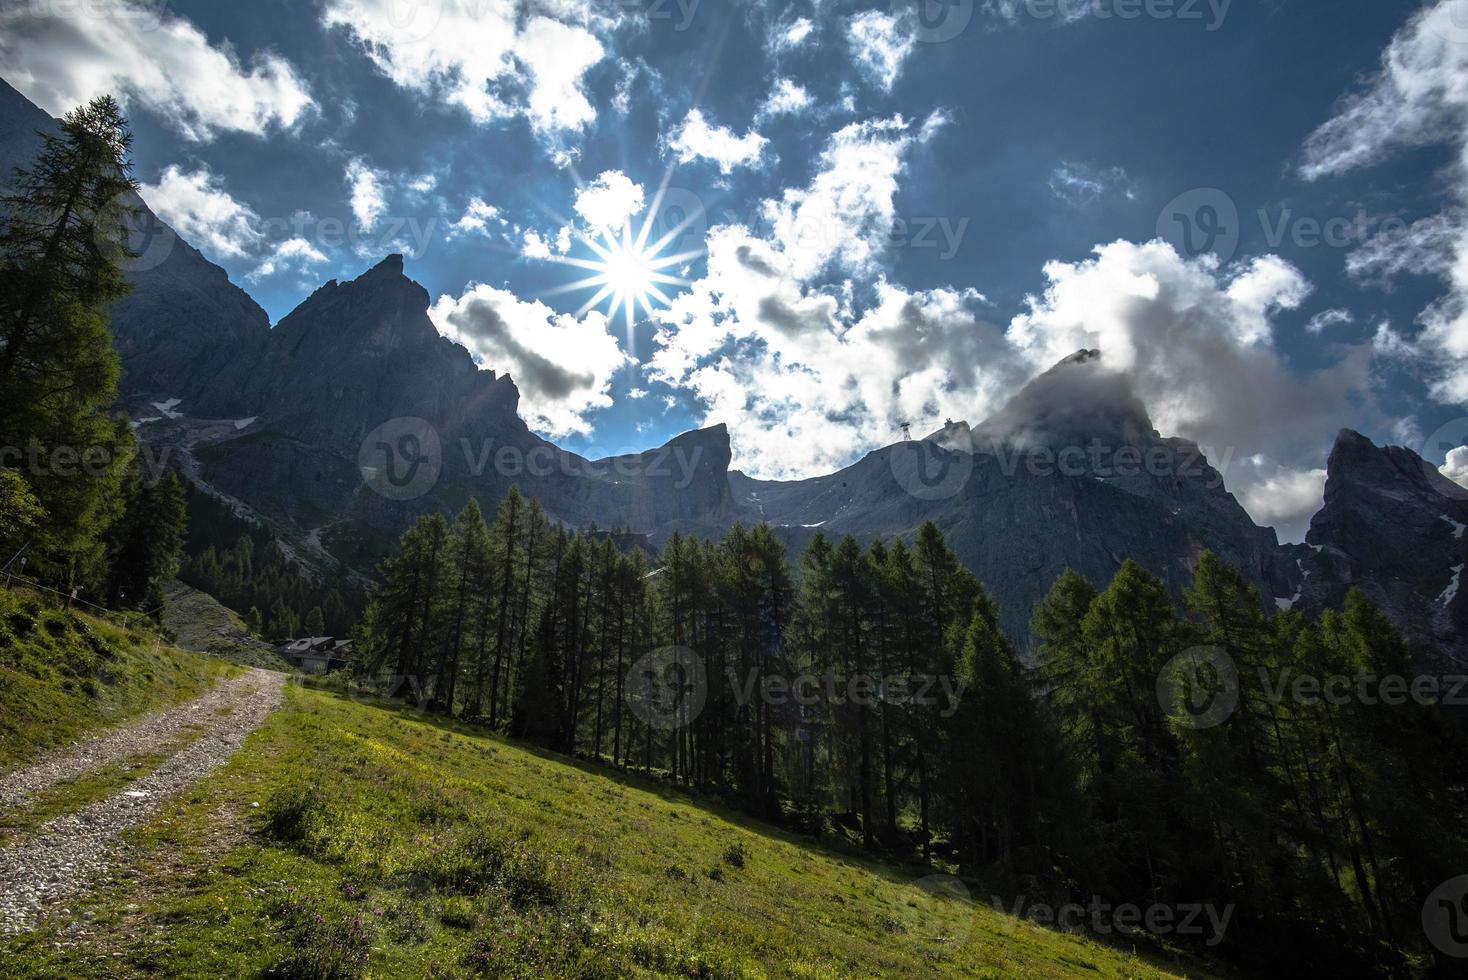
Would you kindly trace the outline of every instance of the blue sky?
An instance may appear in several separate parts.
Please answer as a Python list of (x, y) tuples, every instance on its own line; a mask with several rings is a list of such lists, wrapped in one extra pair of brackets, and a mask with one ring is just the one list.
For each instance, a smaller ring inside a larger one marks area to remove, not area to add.
[[(0, 75), (54, 114), (104, 89), (127, 100), (145, 198), (279, 319), (326, 278), (350, 279), (391, 251), (407, 252), (407, 271), (435, 296), (434, 322), (493, 368), (516, 376), (531, 425), (571, 449), (615, 451), (652, 446), (693, 425), (729, 422), (739, 467), (775, 478), (823, 473), (897, 437), (897, 423), (983, 418), (1029, 377), (1078, 346), (1101, 346), (1114, 368), (1129, 372), (1162, 431), (1202, 442), (1255, 517), (1296, 538), (1321, 498), (1324, 456), (1341, 425), (1422, 449), (1437, 464), (1462, 442), (1468, 386), (1468, 233), (1464, 233), (1468, 0), (1197, 0), (976, 0), (794, 3), (634, 0), (586, 5), (560, 0), (331, 0), (234, 4), (93, 0), (74, 6), (23, 5), (0, 12)], [(650, 242), (689, 219), (663, 253), (698, 252), (661, 270), (682, 280), (633, 322), (581, 308), (595, 289), (557, 290), (594, 272), (561, 259), (594, 259), (595, 220), (629, 212), (634, 235), (651, 214)], [(1467, 449), (1448, 460), (1449, 473), (1468, 474)]]

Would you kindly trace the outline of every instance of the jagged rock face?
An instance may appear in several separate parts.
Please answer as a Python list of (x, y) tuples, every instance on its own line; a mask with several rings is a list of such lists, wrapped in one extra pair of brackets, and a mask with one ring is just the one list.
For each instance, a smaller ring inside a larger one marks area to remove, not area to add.
[(1296, 606), (1309, 613), (1340, 606), (1349, 588), (1360, 588), (1397, 625), (1420, 651), (1460, 657), (1468, 653), (1468, 588), (1462, 577), (1468, 570), (1468, 491), (1448, 480), (1413, 451), (1399, 447), (1378, 447), (1357, 432), (1342, 430), (1329, 457), (1324, 506), (1312, 521), (1306, 545), (1291, 549), (1304, 577)]
[(1031, 610), (1068, 566), (1103, 588), (1126, 558), (1135, 559), (1177, 593), (1190, 581), (1198, 554), (1210, 549), (1251, 576), (1266, 598), (1292, 592), (1298, 573), (1281, 557), (1274, 531), (1256, 526), (1224, 486), (1223, 478), (1190, 441), (1159, 437), (1124, 376), (1107, 370), (1097, 351), (1081, 351), (1032, 381), (993, 417), (974, 427), (952, 422), (925, 440), (889, 446), (832, 476), (787, 484), (751, 480), (736, 472), (731, 479), (745, 512), (781, 525), (788, 542), (799, 548), (816, 532), (862, 538), (908, 536), (926, 519), (935, 522), (965, 565), (981, 579), (1000, 605), (1005, 627), (1014, 638), (1027, 638)]
[[(432, 510), (453, 514), (473, 496), (490, 513), (512, 484), (539, 501), (550, 517), (570, 526), (626, 529), (654, 544), (675, 529), (714, 534), (729, 524), (733, 508), (727, 477), (731, 448), (723, 426), (684, 434), (658, 450), (593, 462), (556, 447), (532, 433), (517, 414), (518, 392), (511, 378), (477, 366), (464, 348), (441, 337), (427, 315), (429, 294), (404, 274), (402, 256), (391, 256), (356, 280), (325, 284), (278, 324), (253, 357), (240, 357), (196, 403), (181, 406), (190, 416), (254, 419), (237, 433), (215, 426), (211, 441), (197, 450), (206, 482), (246, 503), (289, 533), (309, 535), (313, 543), (352, 565), (373, 561), (416, 516)], [(363, 465), (397, 466), (399, 441), (407, 431), (436, 474), (420, 486), (378, 494), (363, 477)]]
[[(211, 388), (220, 371), (241, 356), (249, 356), (269, 335), (269, 317), (248, 294), (230, 281), (227, 273), (181, 239), (149, 210), (140, 198), (133, 197), (129, 204), (140, 212), (132, 223), (139, 235), (131, 244), (140, 255), (123, 263), (133, 292), (112, 307), (111, 326), (122, 368), (121, 389), (125, 399), (146, 401), (148, 397), (192, 401)], [(0, 79), (0, 180), (8, 183), (16, 167), (30, 169), (42, 144), (37, 131), (58, 132), (58, 122)]]

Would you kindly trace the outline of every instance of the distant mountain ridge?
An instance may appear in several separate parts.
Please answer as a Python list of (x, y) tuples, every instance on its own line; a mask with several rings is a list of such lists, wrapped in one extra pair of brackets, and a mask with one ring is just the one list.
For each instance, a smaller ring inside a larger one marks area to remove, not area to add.
[[(1348, 587), (1361, 586), (1423, 649), (1460, 653), (1468, 622), (1468, 601), (1462, 590), (1468, 505), (1449, 482), (1409, 450), (1379, 449), (1355, 432), (1343, 432), (1330, 458), (1325, 505), (1312, 524), (1308, 545), (1280, 546), (1273, 530), (1255, 525), (1195, 444), (1158, 434), (1124, 375), (1107, 369), (1103, 351), (1078, 351), (1032, 381), (993, 416), (979, 423), (952, 422), (926, 438), (879, 448), (836, 473), (799, 481), (761, 481), (730, 470), (730, 434), (720, 425), (683, 434), (657, 449), (607, 460), (588, 460), (534, 435), (518, 414), (519, 392), (511, 378), (478, 366), (465, 348), (440, 336), (428, 316), (429, 294), (405, 274), (402, 256), (390, 256), (354, 280), (325, 283), (271, 330), (267, 316), (241, 287), (149, 213), (155, 243), (128, 273), (135, 292), (113, 309), (114, 340), (123, 363), (123, 395), (145, 441), (169, 449), (190, 480), (272, 527), (301, 562), (368, 574), (402, 531), (423, 512), (455, 513), (473, 496), (490, 512), (512, 484), (534, 498), (562, 525), (629, 531), (617, 540), (654, 548), (674, 532), (715, 536), (737, 522), (769, 521), (792, 549), (817, 534), (905, 538), (930, 519), (999, 602), (1007, 631), (1024, 639), (1032, 607), (1067, 566), (1103, 586), (1125, 559), (1135, 559), (1179, 594), (1204, 549), (1216, 552), (1258, 584), (1264, 603), (1313, 613), (1340, 603)], [(0, 166), (26, 166), (52, 119), (0, 82)]]

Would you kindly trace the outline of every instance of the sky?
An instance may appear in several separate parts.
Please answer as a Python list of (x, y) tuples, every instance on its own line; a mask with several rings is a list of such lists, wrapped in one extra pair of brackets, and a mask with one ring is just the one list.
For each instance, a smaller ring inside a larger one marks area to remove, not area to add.
[(135, 134), (135, 171), (148, 204), (279, 320), (326, 279), (351, 279), (394, 251), (431, 294), (434, 325), (521, 388), (521, 413), (537, 432), (588, 456), (648, 448), (697, 425), (729, 424), (737, 468), (766, 479), (817, 476), (948, 418), (981, 421), (1032, 376), (1081, 347), (1101, 349), (1108, 368), (1127, 372), (1161, 432), (1199, 441), (1253, 518), (1298, 541), (1322, 499), (1325, 457), (1341, 426), (1414, 449), (1468, 483), (1468, 0), (825, 0), (790, 3), (700, 0), (313, 0), (221, 4), (183, 0), (39, 0), (0, 7), (0, 76), (54, 115), (104, 91), (123, 99)]

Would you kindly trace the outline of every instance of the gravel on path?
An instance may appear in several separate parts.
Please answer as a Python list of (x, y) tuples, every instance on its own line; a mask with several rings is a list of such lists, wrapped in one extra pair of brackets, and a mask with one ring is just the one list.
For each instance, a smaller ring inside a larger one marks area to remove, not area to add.
[[(231, 680), (193, 703), (199, 709), (182, 715), (186, 723), (205, 722), (209, 726), (204, 735), (114, 796), (48, 822), (35, 833), (0, 851), (0, 934), (13, 934), (31, 928), (51, 913), (54, 904), (81, 893), (91, 881), (105, 873), (122, 844), (122, 833), (145, 822), (165, 801), (224, 764), (247, 737), (281, 702), (284, 674), (253, 669), (243, 677)], [(124, 756), (153, 746), (135, 743)], [(233, 710), (226, 714), (215, 713), (228, 704)], [(121, 731), (103, 739), (122, 736)], [(165, 714), (182, 711), (186, 705)]]

